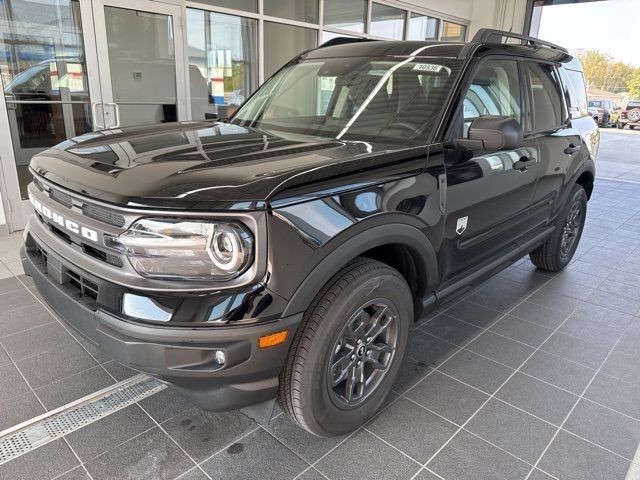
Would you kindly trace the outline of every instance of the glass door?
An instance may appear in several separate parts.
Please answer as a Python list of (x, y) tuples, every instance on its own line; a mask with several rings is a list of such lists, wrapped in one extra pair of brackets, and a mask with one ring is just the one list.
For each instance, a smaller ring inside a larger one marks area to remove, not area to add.
[(97, 52), (102, 100), (94, 109), (104, 122), (96, 128), (112, 128), (169, 122), (187, 119), (186, 98), (185, 60), (183, 49), (182, 11), (180, 7), (147, 0), (101, 0), (93, 3)]

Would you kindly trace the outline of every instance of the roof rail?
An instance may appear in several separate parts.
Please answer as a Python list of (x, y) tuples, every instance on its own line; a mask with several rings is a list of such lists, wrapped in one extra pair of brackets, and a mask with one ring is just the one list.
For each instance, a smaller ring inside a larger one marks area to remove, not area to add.
[(364, 42), (371, 41), (376, 41), (373, 39), (362, 38), (342, 37), (335, 37), (321, 44), (318, 48), (321, 48), (344, 44)]
[(505, 43), (502, 39), (512, 38), (521, 40), (523, 45), (528, 45), (542, 47), (540, 46), (546, 47), (560, 51), (564, 53), (568, 53), (567, 49), (558, 45), (529, 36), (495, 29), (482, 28), (477, 31), (472, 40), (472, 42), (486, 43)]

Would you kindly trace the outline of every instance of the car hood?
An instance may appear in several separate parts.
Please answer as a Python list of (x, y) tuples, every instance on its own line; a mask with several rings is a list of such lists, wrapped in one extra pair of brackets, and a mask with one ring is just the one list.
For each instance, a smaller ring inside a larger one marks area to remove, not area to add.
[(262, 209), (272, 202), (291, 203), (339, 189), (352, 188), (413, 173), (424, 166), (425, 147), (410, 149), (396, 145), (373, 145), (366, 142), (340, 141), (297, 135), (270, 132), (222, 123), (198, 122), (176, 123), (94, 132), (66, 141), (37, 155), (32, 159), (31, 168), (35, 173), (64, 188), (106, 202), (122, 205), (147, 207), (188, 208)]

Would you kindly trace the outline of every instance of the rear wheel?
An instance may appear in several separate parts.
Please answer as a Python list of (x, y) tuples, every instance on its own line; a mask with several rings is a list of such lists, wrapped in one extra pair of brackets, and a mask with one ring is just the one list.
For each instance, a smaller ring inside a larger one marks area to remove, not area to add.
[(545, 243), (530, 253), (530, 259), (535, 266), (541, 269), (549, 271), (559, 271), (565, 268), (571, 260), (579, 243), (585, 223), (587, 207), (587, 194), (581, 185), (576, 184), (573, 188), (564, 211), (559, 219), (554, 232)]
[(413, 323), (413, 302), (408, 285), (399, 272), (380, 262), (359, 258), (347, 266), (329, 281), (309, 307), (293, 340), (286, 365), (280, 375), (279, 402), (285, 412), (301, 427), (318, 436), (340, 435), (353, 431), (367, 421), (380, 409), (396, 381), (407, 350)]

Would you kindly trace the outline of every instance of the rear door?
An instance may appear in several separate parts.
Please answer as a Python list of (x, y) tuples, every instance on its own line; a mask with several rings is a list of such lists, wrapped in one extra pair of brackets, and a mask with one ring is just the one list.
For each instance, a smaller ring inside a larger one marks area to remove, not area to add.
[(561, 194), (565, 189), (573, 174), (580, 165), (583, 155), (588, 155), (586, 147), (583, 143), (580, 133), (568, 110), (558, 67), (550, 63), (526, 61), (526, 81), (531, 103), (531, 117), (533, 135), (538, 141), (540, 154), (539, 159), (538, 179), (532, 203), (531, 226), (535, 228), (541, 228), (554, 218), (562, 204)]
[[(447, 186), (445, 220), (444, 277), (454, 282), (458, 277), (467, 275), (472, 269), (503, 255), (515, 248), (517, 238), (526, 234), (529, 225), (528, 218), (538, 171), (536, 143), (527, 133), (525, 101), (526, 93), (522, 87), (521, 74), (521, 62), (512, 58), (490, 58), (481, 61), (475, 69), (449, 134), (449, 143), (454, 143), (456, 138), (466, 138), (469, 125), (475, 118), (485, 115), (498, 115), (514, 117), (523, 127), (525, 137), (520, 149), (495, 151), (473, 150), (465, 152), (469, 159), (460, 161), (459, 148), (445, 156)], [(516, 162), (526, 157), (534, 160), (523, 170), (515, 168)]]

